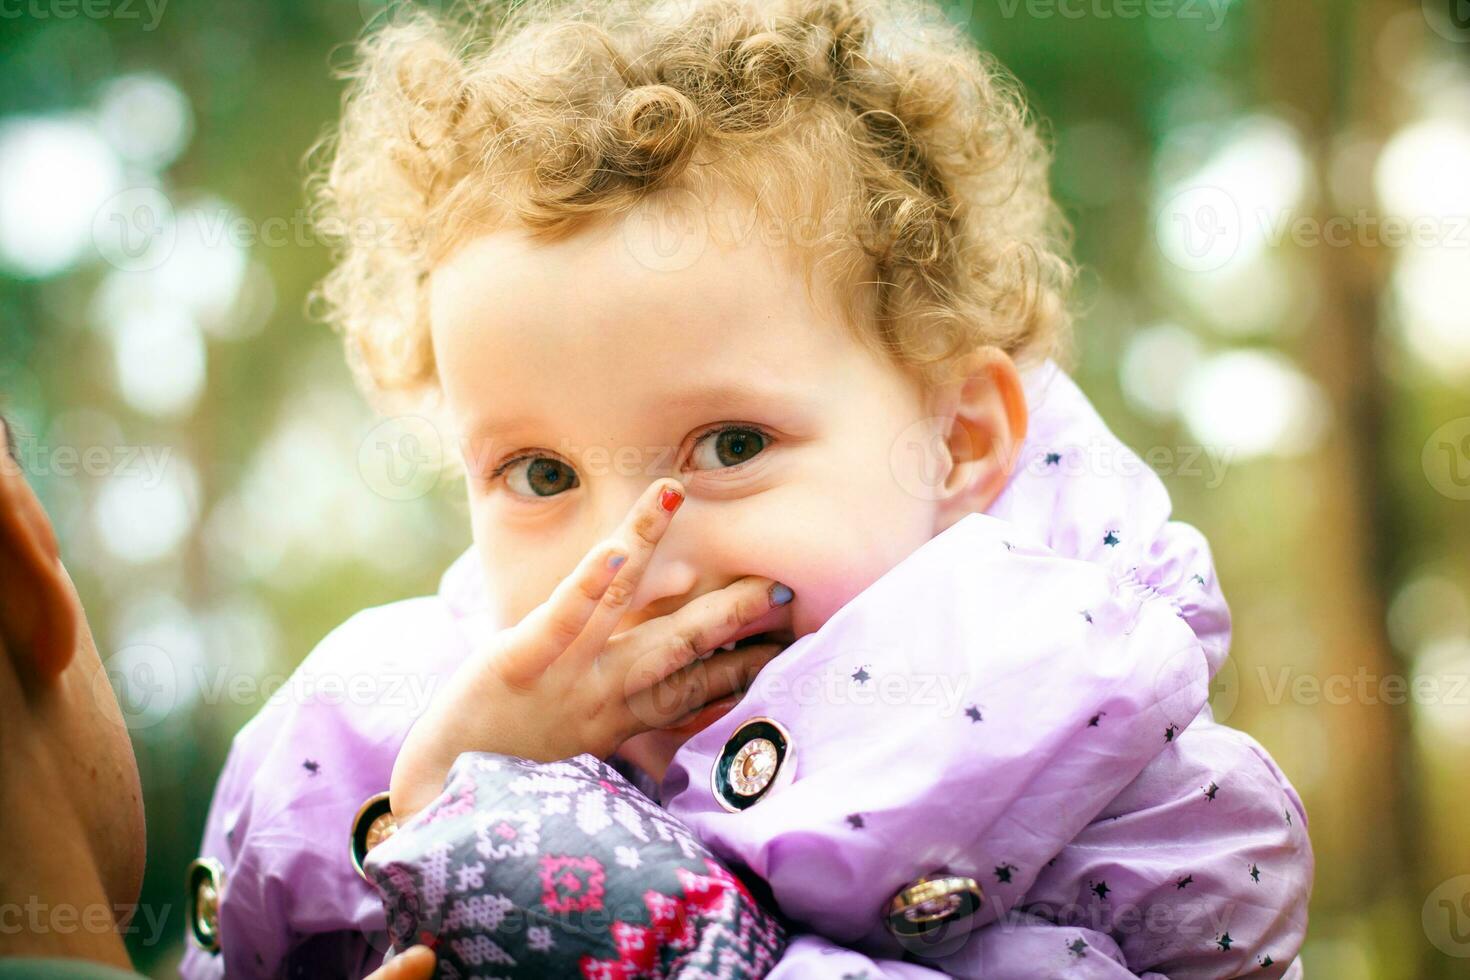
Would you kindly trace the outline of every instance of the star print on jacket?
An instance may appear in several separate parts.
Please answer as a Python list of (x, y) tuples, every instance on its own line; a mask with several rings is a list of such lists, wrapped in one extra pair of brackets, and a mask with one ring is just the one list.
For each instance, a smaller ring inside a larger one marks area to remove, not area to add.
[(1107, 712), (1098, 712), (1089, 719), (1088, 727), (1098, 727), (1101, 719)]
[(1073, 955), (1079, 957), (1085, 956), (1088, 945), (1083, 939), (1077, 938), (1067, 945), (1068, 951)]
[(1221, 936), (1217, 938), (1216, 943), (1221, 950), (1229, 950), (1231, 945), (1234, 941), (1228, 931)]
[(861, 815), (855, 813), (847, 816), (846, 820), (853, 829), (863, 829), (865, 825), (865, 821)]
[(1178, 729), (1177, 725), (1171, 723), (1165, 730), (1164, 739), (1165, 742), (1173, 742)]
[[(1166, 938), (1153, 934), (1126, 935), (1121, 939), (1083, 930), (1094, 959), (1123, 957), (1136, 975), (1176, 975), (1159, 964), (1194, 962), (1196, 975), (1221, 980), (1228, 976), (1277, 976), (1294, 957), (1282, 953), (1283, 943), (1299, 942), (1305, 919), (1303, 880), (1310, 875), (1310, 863), (1289, 856), (1307, 842), (1302, 820), (1283, 821), (1283, 806), (1297, 818), (1295, 799), (1283, 797), (1269, 766), (1258, 766), (1261, 749), (1235, 731), (1201, 716), (1177, 728), (1174, 741), (1161, 747), (1159, 783), (1139, 782), (1057, 856), (1054, 868), (1043, 869), (1029, 887), (1021, 871), (1012, 876), (1026, 889), (1020, 908), (1048, 919), (1064, 908), (1137, 908), (1147, 915), (1169, 910), (1176, 925), (1189, 916), (1191, 925)], [(1174, 866), (1154, 867), (1137, 859), (1141, 821), (1173, 811), (1167, 822), (1187, 822), (1196, 837), (1217, 843), (1180, 857)], [(1118, 718), (1112, 707), (1102, 730), (1082, 728), (1091, 738), (1103, 737)], [(1052, 965), (1029, 976), (1068, 976), (1068, 967)], [(1259, 961), (1269, 950), (1276, 966), (1264, 973)], [(1212, 928), (1198, 914), (1204, 907), (1215, 917)], [(1213, 785), (1217, 792), (1214, 804), (1200, 799)], [(1173, 785), (1172, 795), (1159, 797), (1158, 785)], [(1252, 867), (1260, 872), (1259, 882), (1248, 877)], [(1086, 961), (1072, 960), (1074, 973)], [(1229, 947), (1221, 946), (1228, 925)], [(1211, 966), (1201, 971), (1206, 954)], [(1228, 780), (1230, 796), (1221, 795)]]
[[(1050, 368), (1026, 376), (1031, 426), (1021, 459), (1089, 459), (1099, 445), (1128, 467), (1020, 467), (995, 504), (939, 533), (760, 673), (735, 713), (684, 744), (669, 765), (667, 812), (761, 880), (783, 912), (801, 928), (783, 963), (786, 976), (823, 980), (850, 974), (926, 976), (918, 965), (878, 963), (828, 937), (863, 937), (872, 949), (889, 940), (880, 911), (898, 886), (932, 870), (935, 848), (976, 881), (1005, 861), (1018, 867), (1004, 888), (990, 880), (1009, 906), (1041, 910), (1012, 929), (989, 903), (958, 953), (931, 961), (933, 977), (1066, 976), (1083, 968), (1219, 980), (1253, 972), (1267, 950), (1284, 970), (1301, 949), (1312, 870), (1307, 815), (1287, 778), (1248, 734), (1213, 722), (1201, 703), (1230, 648), (1230, 619), (1203, 534), (1175, 519), (1164, 485), (1113, 436), (1066, 374)], [(382, 910), (341, 849), (314, 843), (342, 839), (363, 799), (386, 786), (398, 744), (414, 719), (398, 705), (304, 706), (284, 698), (236, 736), (200, 851), (219, 858), (228, 877), (220, 914), (228, 940), (217, 957), (190, 946), (181, 972), (189, 979), (288, 975), (299, 944), (328, 953), (332, 962), (377, 962), (366, 938)], [(302, 666), (305, 675), (400, 672), (427, 682), (448, 677), (494, 622), (478, 557), (468, 549), (433, 595), (367, 610), (331, 634)], [(733, 819), (709, 789), (711, 768), (735, 726), (759, 713), (794, 726), (798, 778)], [(863, 654), (875, 688), (878, 675), (967, 677), (955, 706), (985, 696), (983, 737), (926, 698), (829, 698), (797, 710), (790, 692), (828, 671), (841, 690), (870, 693), (840, 679)], [(1174, 923), (1196, 910), (1195, 929), (1098, 931), (1046, 918), (1079, 898), (1089, 877), (1109, 884), (1106, 907), (1157, 910)], [(1231, 780), (1231, 796), (1203, 806), (1194, 793), (1221, 777)], [(306, 753), (334, 774), (299, 792)], [(852, 829), (845, 817), (881, 812), (873, 834)], [(1243, 866), (1265, 859), (1273, 874), (1253, 885)], [(1233, 947), (1216, 951), (1211, 929), (1229, 924)], [(1065, 947), (1079, 937), (1090, 955), (1080, 960)], [(311, 908), (283, 900), (308, 887)], [(1107, 702), (1107, 726), (1086, 723)], [(1193, 874), (1188, 897), (1172, 886)]]
[(1116, 531), (1110, 530), (1104, 535), (1103, 543), (1110, 547), (1116, 547), (1121, 541)]
[(1056, 452), (1048, 452), (1045, 456), (1045, 464), (1049, 466), (1055, 466), (1059, 464), (1061, 460), (1061, 455)]
[(983, 721), (983, 717), (980, 708), (976, 705), (972, 704), (966, 708), (965, 715), (974, 723)]
[(318, 775), (320, 771), (320, 764), (316, 761), (311, 759), (307, 759), (302, 762), (302, 768), (306, 770), (310, 775), (314, 777)]
[(1000, 883), (1010, 883), (1012, 880), (1012, 873), (1018, 869), (1012, 864), (1007, 863), (995, 867), (994, 872), (995, 876)]
[(1212, 802), (1216, 799), (1216, 794), (1219, 789), (1218, 785), (1212, 781), (1207, 788), (1203, 788), (1204, 795)]
[(1259, 883), (1260, 879), (1260, 870), (1256, 864), (1252, 863), (1249, 874), (1254, 882)]
[(852, 673), (851, 678), (853, 681), (860, 685), (865, 683), (871, 679), (871, 675), (867, 672), (865, 664)]

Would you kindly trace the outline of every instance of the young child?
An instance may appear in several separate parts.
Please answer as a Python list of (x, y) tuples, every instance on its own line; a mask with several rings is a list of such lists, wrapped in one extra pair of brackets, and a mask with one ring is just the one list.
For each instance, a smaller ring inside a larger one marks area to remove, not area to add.
[[(353, 868), (345, 838), (362, 801), (389, 788), (399, 821), (433, 804), (456, 757), (469, 750), (550, 764), (586, 753), (618, 763), (729, 866), (762, 881), (792, 932), (777, 976), (1297, 976), (1313, 863), (1300, 798), (1255, 740), (1212, 722), (1204, 697), (1228, 650), (1230, 623), (1203, 539), (1174, 521), (1162, 483), (1116, 440), (1051, 358), (1065, 337), (1068, 277), (1040, 144), (1012, 84), (928, 6), (897, 0), (616, 0), (585, 9), (559, 3), (518, 4), (461, 34), (431, 16), (403, 19), (367, 38), (318, 204), (346, 237), (323, 293), (370, 392), (429, 404), (461, 450), (475, 546), (446, 573), (439, 594), (365, 611), (330, 634), (300, 671), (398, 680), (393, 691), (433, 689), (433, 702), (272, 704), (238, 735), (211, 807), (200, 884), (219, 942), (186, 955), (185, 976), (362, 975), (386, 947), (381, 901)], [(963, 943), (916, 951), (903, 923), (964, 922)], [(352, 236), (386, 221), (405, 236)]]

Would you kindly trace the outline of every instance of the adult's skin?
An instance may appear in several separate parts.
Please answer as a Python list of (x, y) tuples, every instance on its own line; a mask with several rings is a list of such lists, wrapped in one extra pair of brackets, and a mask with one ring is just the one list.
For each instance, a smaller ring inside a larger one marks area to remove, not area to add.
[[(0, 420), (0, 673), (0, 883), (0, 972), (39, 977), (88, 964), (132, 974), (119, 927), (125, 925), (139, 895), (145, 859), (145, 829), (141, 787), (134, 753), (74, 585), (61, 560), (55, 532), (13, 453), (9, 428)], [(430, 976), (435, 958), (426, 948), (417, 947), (378, 970), (369, 980), (413, 980)], [(35, 962), (17, 963), (19, 957), (60, 961), (45, 968)]]

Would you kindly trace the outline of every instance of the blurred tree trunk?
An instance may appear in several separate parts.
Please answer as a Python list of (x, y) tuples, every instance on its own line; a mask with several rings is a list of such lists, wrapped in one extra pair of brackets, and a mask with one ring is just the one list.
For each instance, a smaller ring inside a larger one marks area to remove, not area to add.
[[(1407, 671), (1393, 654), (1385, 625), (1392, 578), (1407, 565), (1391, 528), (1391, 488), (1384, 467), (1383, 437), (1391, 384), (1377, 369), (1378, 305), (1393, 258), (1382, 245), (1356, 243), (1346, 248), (1320, 244), (1302, 251), (1318, 302), (1317, 315), (1297, 338), (1296, 359), (1328, 392), (1334, 423), (1322, 452), (1316, 458), (1318, 568), (1322, 577), (1309, 588), (1327, 601), (1307, 611), (1313, 633), (1328, 653), (1327, 673), (1352, 673), (1361, 668), (1374, 680)], [(1336, 839), (1335, 853), (1354, 857), (1342, 867), (1318, 867), (1314, 905), (1333, 909), (1333, 918), (1359, 924), (1368, 943), (1374, 977), (1437, 977), (1418, 919), (1426, 893), (1424, 835), (1410, 707), (1385, 704), (1374, 683), (1347, 704), (1319, 704), (1316, 713), (1332, 755), (1311, 816), (1313, 834)], [(1393, 85), (1383, 77), (1376, 46), (1387, 21), (1408, 7), (1395, 0), (1368, 0), (1346, 4), (1328, 0), (1279, 0), (1254, 6), (1261, 48), (1262, 98), (1294, 109), (1293, 123), (1303, 128), (1310, 161), (1319, 177), (1328, 174), (1335, 137), (1349, 129), (1383, 140), (1394, 130)], [(1326, 192), (1319, 194), (1315, 219), (1324, 223), (1335, 206)]]

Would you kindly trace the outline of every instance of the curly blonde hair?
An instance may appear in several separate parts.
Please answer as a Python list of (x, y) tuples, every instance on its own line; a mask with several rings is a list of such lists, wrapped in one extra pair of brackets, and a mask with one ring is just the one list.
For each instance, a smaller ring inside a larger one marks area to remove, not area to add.
[(342, 333), (356, 374), (372, 395), (422, 395), (437, 388), (426, 291), (429, 270), (471, 235), (515, 223), (544, 241), (569, 234), (593, 218), (626, 215), (657, 192), (678, 188), (707, 196), (718, 186), (738, 189), (765, 226), (812, 229), (798, 244), (809, 279), (819, 266), (856, 335), (932, 383), (962, 355), (984, 345), (998, 346), (1023, 363), (1059, 354), (1071, 325), (1065, 298), (1075, 273), (1067, 254), (1067, 228), (1048, 188), (1049, 155), (1015, 82), (927, 0), (463, 0), (449, 14), (402, 8), (358, 41), (339, 127), (317, 144), (308, 188), (317, 225), (335, 247), (338, 260), (314, 294), (326, 319)]

